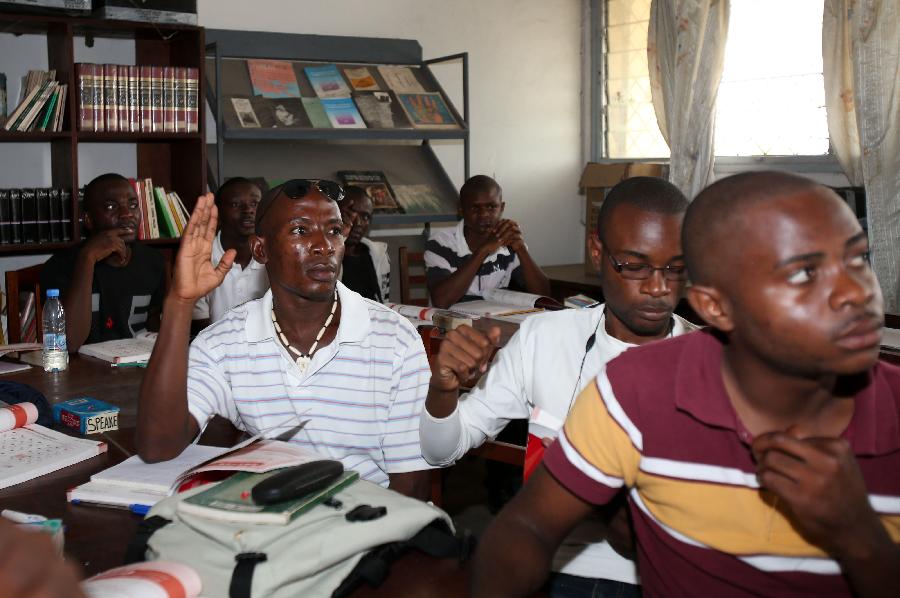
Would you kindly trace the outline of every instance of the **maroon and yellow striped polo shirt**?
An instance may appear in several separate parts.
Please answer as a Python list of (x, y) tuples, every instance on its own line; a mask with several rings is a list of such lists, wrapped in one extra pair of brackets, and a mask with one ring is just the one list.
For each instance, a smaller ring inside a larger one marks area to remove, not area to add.
[[(555, 478), (581, 499), (597, 504), (607, 503), (622, 487), (627, 487), (639, 546), (639, 569), (646, 596), (846, 596), (851, 592), (836, 562), (797, 533), (770, 493), (760, 489), (750, 448), (751, 436), (739, 421), (727, 397), (721, 374), (722, 345), (710, 331), (699, 332), (633, 349), (609, 363), (592, 384), (582, 392), (560, 436), (545, 456), (544, 463)], [(865, 480), (871, 503), (894, 541), (900, 543), (900, 368), (879, 362), (870, 373), (869, 383), (855, 398), (855, 412), (843, 437), (851, 444)]]

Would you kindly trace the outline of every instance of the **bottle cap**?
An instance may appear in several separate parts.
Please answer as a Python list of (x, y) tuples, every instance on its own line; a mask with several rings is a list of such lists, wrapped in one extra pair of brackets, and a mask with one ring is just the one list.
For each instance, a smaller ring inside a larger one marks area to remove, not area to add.
[(59, 290), (57, 289), (47, 289), (47, 296), (48, 298), (53, 297), (58, 297), (59, 295)]

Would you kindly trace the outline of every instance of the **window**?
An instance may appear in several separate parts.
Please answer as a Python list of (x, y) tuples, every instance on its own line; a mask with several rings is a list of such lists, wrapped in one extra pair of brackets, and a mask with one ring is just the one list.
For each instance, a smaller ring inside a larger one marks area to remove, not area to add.
[[(724, 69), (717, 100), (715, 154), (720, 156), (822, 155), (828, 153), (829, 144), (825, 109), (821, 43), (822, 0), (732, 0)], [(606, 100), (602, 107), (605, 158), (642, 158), (668, 156), (669, 152), (659, 132), (650, 96), (646, 48), (650, 0), (607, 0), (601, 19), (605, 19), (605, 52), (606, 84), (600, 94)], [(596, 2), (595, 6), (602, 10), (604, 2)]]

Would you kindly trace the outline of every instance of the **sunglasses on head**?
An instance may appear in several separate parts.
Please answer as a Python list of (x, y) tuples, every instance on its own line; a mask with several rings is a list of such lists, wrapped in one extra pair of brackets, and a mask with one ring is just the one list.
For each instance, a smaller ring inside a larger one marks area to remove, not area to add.
[(272, 189), (263, 199), (256, 211), (256, 220), (257, 234), (260, 234), (259, 225), (269, 208), (279, 196), (284, 195), (291, 199), (301, 199), (305, 197), (314, 189), (330, 200), (338, 203), (342, 201), (345, 196), (344, 191), (340, 184), (330, 180), (320, 179), (292, 179)]

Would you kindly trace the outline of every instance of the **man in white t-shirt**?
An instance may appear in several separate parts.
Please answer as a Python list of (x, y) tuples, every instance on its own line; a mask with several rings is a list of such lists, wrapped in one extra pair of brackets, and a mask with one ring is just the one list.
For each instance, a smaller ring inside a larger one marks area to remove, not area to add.
[[(449, 333), (432, 365), (432, 378), (420, 425), (424, 457), (432, 464), (449, 465), (488, 439), (496, 436), (511, 419), (530, 418), (530, 433), (548, 440), (557, 433), (581, 388), (595, 376), (604, 364), (632, 346), (689, 332), (694, 326), (672, 313), (682, 295), (686, 274), (680, 242), (681, 223), (689, 202), (679, 190), (664, 179), (636, 177), (621, 182), (610, 191), (600, 211), (596, 229), (587, 241), (607, 303), (591, 309), (567, 310), (534, 316), (526, 320), (506, 346), (498, 352), (487, 373), (469, 394), (457, 398), (460, 382), (484, 370), (500, 330), (487, 335), (466, 326)], [(623, 501), (613, 509), (577, 528), (556, 553), (548, 590), (552, 596), (639, 596), (638, 576), (634, 562), (622, 556), (602, 539), (607, 538), (625, 553), (631, 540)]]
[(218, 210), (220, 229), (213, 242), (211, 261), (213, 265), (217, 265), (228, 249), (236, 250), (235, 261), (222, 283), (206, 296), (199, 299), (194, 307), (193, 320), (200, 322), (194, 328), (202, 328), (219, 320), (228, 310), (247, 301), (261, 297), (269, 286), (264, 266), (252, 258), (249, 240), (254, 231), (255, 214), (262, 195), (259, 187), (247, 178), (236, 177), (228, 180), (217, 190), (215, 202)]

